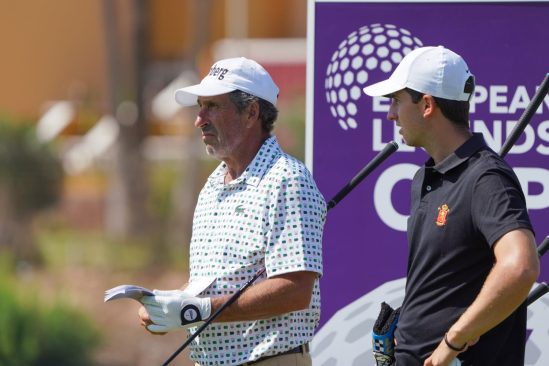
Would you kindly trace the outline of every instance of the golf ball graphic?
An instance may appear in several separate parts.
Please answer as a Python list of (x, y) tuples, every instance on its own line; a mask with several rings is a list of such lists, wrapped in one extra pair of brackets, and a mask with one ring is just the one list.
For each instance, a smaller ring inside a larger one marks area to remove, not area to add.
[[(353, 366), (374, 365), (375, 362), (372, 355), (372, 339), (371, 334), (373, 325), (379, 314), (383, 300), (394, 308), (401, 306), (404, 297), (406, 278), (389, 281), (338, 311), (315, 335), (311, 348), (311, 353), (314, 365), (323, 366)], [(549, 343), (549, 294), (533, 303), (528, 307), (527, 329), (531, 332), (526, 345), (525, 365), (540, 366), (549, 365), (549, 353), (546, 348)], [(537, 282), (532, 288), (537, 287)]]
[(370, 80), (369, 84), (386, 79), (401, 61), (403, 57), (413, 50), (424, 45), (417, 37), (413, 37), (409, 31), (390, 24), (373, 24), (362, 27), (348, 35), (339, 45), (338, 49), (334, 53), (327, 68), (325, 82), (326, 98), (333, 116), (344, 130), (356, 129), (358, 125), (356, 116), (358, 112), (356, 102), (361, 95), (366, 83)]
[(324, 366), (355, 366), (374, 365), (375, 363), (372, 353), (372, 339), (371, 334), (374, 323), (378, 316), (381, 309), (381, 303), (384, 301), (392, 307), (397, 308), (402, 304), (405, 290), (405, 278), (389, 281), (338, 311), (315, 335), (311, 347), (313, 365)]

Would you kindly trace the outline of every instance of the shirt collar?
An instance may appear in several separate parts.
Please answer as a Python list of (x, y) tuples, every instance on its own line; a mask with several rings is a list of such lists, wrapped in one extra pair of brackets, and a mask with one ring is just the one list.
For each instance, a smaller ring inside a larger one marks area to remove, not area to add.
[(460, 147), (438, 164), (434, 165), (434, 161), (431, 157), (425, 164), (426, 168), (431, 168), (440, 173), (443, 174), (456, 167), (462, 163), (467, 160), (481, 148), (486, 146), (482, 133), (473, 133), (473, 136), (464, 142)]
[[(275, 136), (270, 136), (263, 144), (258, 152), (246, 169), (239, 177), (228, 184), (230, 185), (245, 184), (257, 187), (268, 169), (271, 165), (270, 163), (283, 153), (282, 152)], [(225, 176), (227, 173), (227, 166), (223, 161), (214, 171), (207, 180), (214, 186), (223, 186)]]

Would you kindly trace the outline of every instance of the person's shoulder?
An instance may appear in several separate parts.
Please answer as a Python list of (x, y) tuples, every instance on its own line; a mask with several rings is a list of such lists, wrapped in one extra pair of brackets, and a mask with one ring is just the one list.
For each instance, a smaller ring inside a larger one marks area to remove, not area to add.
[(512, 169), (506, 161), (495, 152), (487, 146), (478, 150), (470, 159), (472, 168), (479, 172), (498, 172), (507, 173), (512, 172)]
[(282, 152), (274, 167), (277, 175), (276, 187), (280, 189), (277, 194), (283, 192), (284, 196), (289, 195), (288, 197), (297, 195), (306, 198), (310, 204), (313, 204), (325, 214), (326, 206), (326, 200), (318, 188), (313, 178), (311, 173), (304, 163), (292, 156)]
[(309, 180), (314, 182), (312, 175), (309, 170), (304, 163), (292, 156), (282, 152), (279, 157), (273, 168), (277, 171), (281, 180), (296, 179), (294, 178)]
[(501, 157), (495, 152), (488, 147), (485, 147), (476, 152), (471, 158), (469, 163), (470, 167), (469, 179), (472, 179), (473, 186), (488, 182), (500, 182), (509, 187), (520, 187), (520, 183), (516, 174), (510, 165)]

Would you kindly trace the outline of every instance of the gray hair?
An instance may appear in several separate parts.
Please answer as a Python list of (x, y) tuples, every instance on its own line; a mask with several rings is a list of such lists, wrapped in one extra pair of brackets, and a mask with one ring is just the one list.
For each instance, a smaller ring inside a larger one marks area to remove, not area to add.
[(242, 114), (245, 108), (250, 105), (256, 102), (259, 104), (259, 114), (258, 118), (261, 119), (262, 127), (263, 130), (270, 133), (274, 127), (274, 123), (278, 116), (278, 111), (275, 106), (271, 103), (263, 99), (258, 97), (239, 90), (234, 91), (229, 93), (229, 97), (235, 106), (238, 114)]

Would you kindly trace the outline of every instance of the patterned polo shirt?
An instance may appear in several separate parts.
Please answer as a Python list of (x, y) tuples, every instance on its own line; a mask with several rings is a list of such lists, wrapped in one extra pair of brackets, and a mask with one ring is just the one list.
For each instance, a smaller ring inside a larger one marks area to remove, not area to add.
[[(307, 309), (284, 314), (272, 318), (247, 321), (211, 324), (190, 346), (191, 359), (203, 365), (237, 365), (265, 356), (275, 355), (311, 341), (318, 325), (320, 313), (320, 293), (318, 280), (322, 273), (322, 234), (326, 211), (326, 204), (307, 168), (301, 162), (282, 152), (275, 137), (271, 136), (263, 145), (249, 166), (241, 176), (228, 184), (223, 184), (228, 167), (223, 163), (212, 173), (200, 194), (194, 215), (190, 255), (190, 282), (206, 277), (211, 277), (213, 282), (198, 297), (215, 297), (232, 294), (245, 284), (264, 264), (267, 270), (263, 277), (256, 280), (256, 285), (270, 277), (298, 271), (311, 271), (317, 273), (311, 301)], [(188, 329), (188, 336), (197, 331), (197, 326)]]

